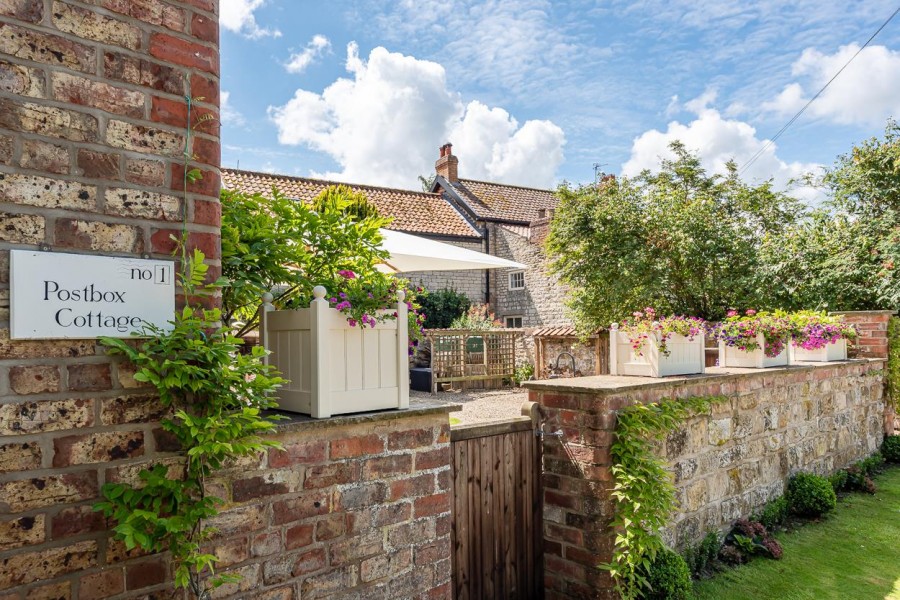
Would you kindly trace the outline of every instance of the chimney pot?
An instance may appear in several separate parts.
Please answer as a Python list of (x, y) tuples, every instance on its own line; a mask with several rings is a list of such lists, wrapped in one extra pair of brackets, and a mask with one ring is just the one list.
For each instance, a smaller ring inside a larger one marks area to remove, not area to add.
[(452, 154), (452, 144), (448, 142), (440, 147), (440, 155), (435, 164), (435, 169), (436, 173), (451, 183), (458, 182), (458, 158)]

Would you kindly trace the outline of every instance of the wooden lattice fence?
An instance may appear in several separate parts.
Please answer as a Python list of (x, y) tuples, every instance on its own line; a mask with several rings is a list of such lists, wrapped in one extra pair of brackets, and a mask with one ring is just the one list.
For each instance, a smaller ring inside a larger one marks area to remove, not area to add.
[(511, 380), (515, 372), (516, 342), (522, 332), (506, 330), (474, 330), (442, 329), (427, 331), (431, 354), (432, 385), (435, 392), (442, 383), (458, 384), (462, 388), (477, 382), (483, 382), (499, 388), (506, 380)]

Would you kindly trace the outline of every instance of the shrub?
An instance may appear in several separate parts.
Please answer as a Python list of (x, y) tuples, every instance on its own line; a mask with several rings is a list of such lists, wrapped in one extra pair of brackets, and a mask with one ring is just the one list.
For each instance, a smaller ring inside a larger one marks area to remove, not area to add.
[(533, 364), (526, 362), (516, 367), (513, 379), (517, 385), (521, 385), (522, 382), (531, 380), (533, 378), (535, 371)]
[(767, 503), (760, 514), (755, 517), (767, 530), (771, 530), (785, 523), (790, 512), (788, 502), (786, 496), (782, 496)]
[(847, 486), (848, 480), (848, 472), (845, 470), (839, 470), (829, 476), (829, 480), (835, 492), (843, 491)]
[(886, 437), (881, 449), (881, 454), (887, 462), (896, 463), (900, 463), (900, 435), (892, 435)]
[(429, 291), (425, 297), (419, 299), (421, 310), (426, 316), (424, 325), (425, 329), (446, 328), (450, 327), (454, 320), (466, 313), (471, 304), (467, 296), (452, 289), (444, 289), (436, 291)]
[(818, 517), (834, 509), (836, 505), (836, 496), (831, 483), (826, 478), (810, 473), (801, 472), (792, 477), (788, 486), (787, 498), (791, 511), (800, 516), (811, 518)]
[(871, 456), (858, 462), (846, 470), (846, 489), (865, 492), (872, 494), (876, 493), (877, 489), (872, 477), (874, 475), (880, 471), (884, 463), (884, 459), (881, 453), (876, 453)]
[(699, 576), (710, 563), (715, 560), (722, 546), (722, 543), (717, 532), (709, 532), (698, 545), (689, 547), (685, 552), (684, 558), (691, 572), (695, 576)]
[(686, 562), (678, 553), (663, 547), (656, 555), (646, 572), (647, 586), (643, 591), (641, 597), (650, 600), (686, 600), (692, 597), (693, 591), (690, 571)]

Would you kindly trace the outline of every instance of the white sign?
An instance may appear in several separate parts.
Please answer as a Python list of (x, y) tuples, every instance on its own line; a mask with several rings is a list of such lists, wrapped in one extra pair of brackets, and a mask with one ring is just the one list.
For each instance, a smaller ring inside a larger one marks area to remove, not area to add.
[(11, 297), (11, 339), (95, 338), (100, 336), (127, 337), (147, 322), (169, 331), (175, 308), (174, 262), (60, 253), (11, 250), (10, 273)]

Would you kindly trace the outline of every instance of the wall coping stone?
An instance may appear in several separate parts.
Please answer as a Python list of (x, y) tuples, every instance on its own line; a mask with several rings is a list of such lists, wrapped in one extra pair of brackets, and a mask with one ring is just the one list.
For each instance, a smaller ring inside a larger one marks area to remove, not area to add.
[(537, 391), (554, 391), (570, 393), (588, 393), (594, 395), (613, 395), (627, 391), (656, 389), (683, 385), (712, 384), (739, 379), (749, 379), (777, 374), (790, 374), (856, 364), (866, 364), (876, 362), (887, 362), (882, 358), (863, 358), (842, 361), (807, 363), (761, 369), (749, 368), (738, 368), (708, 367), (705, 374), (665, 377), (659, 378), (604, 375), (576, 378), (530, 381), (523, 382), (521, 387)]
[(878, 310), (854, 311), (830, 311), (829, 314), (834, 315), (865, 315), (869, 314), (878, 315), (885, 314), (894, 316), (893, 315), (897, 314), (897, 310), (889, 310), (882, 309)]
[(277, 410), (266, 411), (267, 414), (279, 414), (285, 418), (275, 423), (276, 431), (298, 431), (336, 427), (368, 423), (372, 423), (439, 414), (446, 414), (462, 410), (462, 405), (454, 403), (444, 403), (430, 402), (415, 406), (412, 402), (409, 409), (394, 409), (334, 416), (326, 419), (315, 419), (309, 416)]

